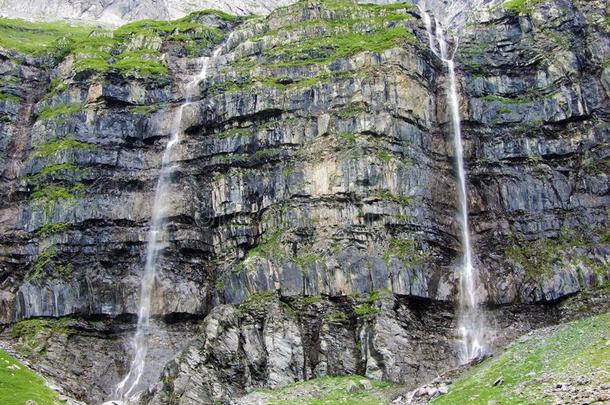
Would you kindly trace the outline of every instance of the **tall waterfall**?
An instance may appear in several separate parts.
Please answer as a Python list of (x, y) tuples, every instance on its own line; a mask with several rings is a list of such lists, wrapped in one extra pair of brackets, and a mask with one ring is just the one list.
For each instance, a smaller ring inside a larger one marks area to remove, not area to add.
[(460, 114), (454, 60), (455, 48), (450, 55), (444, 31), (438, 19), (434, 19), (435, 26), (433, 31), (431, 18), (426, 11), (425, 4), (420, 7), (429, 38), (429, 44), (432, 52), (440, 58), (448, 69), (448, 80), (446, 86), (447, 105), (449, 106), (458, 184), (458, 219), (460, 227), (460, 236), (462, 248), (462, 258), (459, 269), (459, 302), (458, 325), (460, 337), (460, 360), (464, 363), (481, 356), (486, 352), (486, 341), (485, 336), (487, 332), (486, 322), (480, 307), (481, 296), (478, 280), (478, 273), (473, 264), (473, 257), (469, 227), (466, 171), (464, 164)]
[[(206, 78), (211, 57), (206, 57), (202, 59), (202, 66), (200, 72), (186, 85), (185, 94), (185, 101), (178, 108), (173, 118), (170, 139), (167, 144), (163, 154), (160, 173), (156, 187), (150, 228), (148, 233), (146, 259), (144, 271), (141, 283), (141, 288), (137, 327), (133, 340), (135, 354), (128, 373), (117, 387), (117, 395), (128, 403), (139, 394), (138, 389), (141, 379), (144, 374), (148, 349), (148, 338), (153, 292), (155, 284), (157, 269), (157, 261), (159, 254), (167, 243), (166, 220), (168, 211), (170, 207), (168, 203), (169, 187), (171, 183), (171, 178), (176, 166), (172, 162), (174, 147), (179, 143), (181, 136), (181, 123), (184, 108), (192, 102), (192, 98), (197, 92), (199, 83)], [(212, 57), (216, 56), (221, 52), (222, 48), (217, 48)]]

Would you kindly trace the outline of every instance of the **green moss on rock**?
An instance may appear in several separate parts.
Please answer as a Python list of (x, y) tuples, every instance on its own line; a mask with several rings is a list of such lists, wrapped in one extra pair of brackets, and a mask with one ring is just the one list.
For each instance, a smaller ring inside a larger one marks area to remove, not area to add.
[(68, 230), (71, 224), (67, 223), (51, 223), (49, 224), (45, 224), (36, 231), (36, 234), (40, 237), (47, 237), (56, 234), (62, 233)]
[(503, 7), (508, 10), (512, 11), (516, 13), (521, 14), (531, 15), (534, 9), (542, 0), (509, 0), (503, 3)]
[(14, 103), (18, 103), (22, 100), (21, 99), (20, 97), (13, 94), (4, 93), (0, 93), (0, 101), (4, 101)]
[(238, 309), (240, 313), (250, 313), (258, 311), (265, 311), (270, 301), (272, 301), (275, 297), (275, 293), (271, 291), (265, 291), (251, 294), (239, 305)]
[(420, 264), (425, 257), (425, 254), (417, 249), (416, 242), (410, 239), (391, 239), (389, 247), (384, 256), (387, 266), (393, 256), (403, 262), (408, 267), (412, 268)]
[(44, 120), (53, 120), (58, 121), (62, 119), (62, 116), (74, 114), (84, 111), (85, 107), (83, 104), (79, 103), (66, 104), (49, 105), (44, 107), (38, 114), (38, 118)]
[(506, 257), (514, 264), (520, 265), (523, 269), (526, 275), (531, 281), (540, 282), (546, 277), (553, 274), (555, 265), (560, 264), (564, 258), (568, 249), (578, 247), (585, 247), (591, 244), (575, 232), (563, 227), (557, 238), (545, 238), (534, 241), (530, 241), (510, 239), (508, 247), (505, 250)]
[(93, 148), (92, 144), (87, 143), (76, 140), (73, 136), (69, 136), (61, 139), (55, 139), (45, 143), (37, 145), (33, 148), (31, 155), (32, 158), (48, 158), (58, 153), (65, 151), (74, 149), (89, 150)]

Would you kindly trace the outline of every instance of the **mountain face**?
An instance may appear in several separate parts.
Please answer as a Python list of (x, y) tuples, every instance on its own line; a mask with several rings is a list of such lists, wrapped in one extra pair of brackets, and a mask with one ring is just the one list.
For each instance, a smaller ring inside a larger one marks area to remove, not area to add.
[[(128, 369), (150, 218), (161, 160), (186, 85), (218, 47), (193, 103), (184, 106), (180, 140), (171, 157), (175, 165), (167, 201), (168, 237), (158, 261), (146, 382), (152, 384), (143, 401), (152, 404), (210, 403), (235, 398), (256, 387), (275, 387), (317, 376), (359, 374), (414, 386), (457, 364), (456, 335), (457, 268), (461, 257), (454, 158), (445, 93), (446, 67), (429, 49), (429, 39), (418, 8), (409, 4), (369, 5), (346, 2), (309, 0), (274, 11), (268, 17), (236, 18), (223, 13), (199, 12), (177, 21), (135, 22), (111, 31), (67, 26), (57, 35), (58, 25), (2, 26), (0, 121), (0, 231), (0, 323), (5, 326), (2, 336), (71, 396), (92, 403), (112, 397), (115, 386)], [(602, 297), (587, 309), (595, 312), (608, 307), (607, 286), (610, 276), (610, 125), (610, 27), (604, 1), (531, 0), (481, 8), (453, 36), (468, 184), (472, 242), (489, 324), (495, 328), (497, 345), (539, 325), (562, 320), (561, 299), (584, 291)], [(156, 14), (138, 14), (135, 1), (116, 21), (144, 15), (159, 18), (175, 15), (170, 6), (143, 8)], [(35, 50), (22, 44), (28, 34), (41, 41), (56, 34), (58, 38)]]
[(215, 1), (201, 0), (62, 0), (0, 0), (0, 15), (4, 17), (51, 21), (67, 19), (76, 21), (91, 22), (114, 25), (124, 24), (130, 21), (144, 19), (176, 19), (194, 11), (211, 8), (220, 10), (237, 15), (260, 14), (267, 14), (273, 9), (293, 3), (292, 0), (221, 0)]

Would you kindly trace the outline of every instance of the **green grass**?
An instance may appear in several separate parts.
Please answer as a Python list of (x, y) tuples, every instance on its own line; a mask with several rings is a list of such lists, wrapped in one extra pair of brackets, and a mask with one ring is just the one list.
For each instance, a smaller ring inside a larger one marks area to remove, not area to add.
[(394, 155), (390, 151), (383, 149), (378, 149), (376, 153), (377, 157), (382, 161), (386, 163), (388, 163), (394, 159)]
[(0, 348), (0, 403), (4, 405), (23, 405), (29, 400), (35, 401), (36, 405), (51, 405), (60, 404), (56, 393), (47, 387), (43, 379), (13, 357)]
[(93, 148), (93, 145), (76, 140), (74, 137), (69, 136), (62, 139), (56, 139), (43, 144), (36, 145), (33, 149), (31, 156), (33, 158), (47, 158), (51, 157), (56, 154), (63, 151), (77, 149), (88, 150)]
[(282, 246), (281, 240), (285, 231), (282, 229), (276, 229), (268, 234), (264, 234), (258, 244), (254, 247), (247, 251), (242, 262), (236, 265), (233, 270), (234, 272), (239, 273), (245, 270), (250, 270), (254, 260), (261, 258), (277, 262), (285, 260), (286, 254)]
[(525, 104), (534, 101), (534, 96), (530, 95), (522, 97), (514, 98), (510, 98), (499, 96), (491, 95), (487, 95), (482, 97), (481, 96), (481, 100), (492, 102), (499, 102), (507, 104)]
[(181, 42), (188, 55), (199, 56), (201, 50), (216, 45), (222, 41), (223, 35), (219, 29), (201, 24), (197, 19), (208, 14), (214, 14), (224, 21), (235, 21), (237, 18), (226, 13), (209, 10), (202, 10), (179, 19), (170, 21), (160, 20), (143, 20), (131, 22), (112, 31), (91, 26), (76, 26), (64, 22), (44, 23), (36, 23), (13, 19), (0, 18), (0, 46), (13, 50), (18, 53), (41, 57), (51, 57), (59, 62), (72, 53), (75, 61), (74, 69), (76, 73), (104, 74), (113, 69), (125, 77), (149, 78), (167, 77), (168, 69), (163, 63), (159, 52), (148, 49), (134, 49), (134, 44), (143, 43), (144, 47), (159, 40)]
[(57, 255), (56, 250), (52, 248), (48, 248), (40, 252), (37, 257), (34, 263), (32, 268), (28, 274), (26, 279), (30, 281), (39, 278), (47, 267), (52, 265)]
[(339, 138), (346, 142), (351, 144), (355, 144), (357, 141), (357, 135), (353, 133), (349, 132), (343, 132), (339, 134)]
[[(357, 376), (346, 376), (342, 377), (331, 377), (319, 378), (293, 384), (275, 390), (269, 389), (262, 389), (258, 391), (264, 393), (267, 398), (270, 405), (290, 405), (295, 404), (296, 394), (305, 392), (310, 394), (306, 396), (298, 396), (298, 403), (302, 405), (338, 405), (342, 404), (375, 405), (390, 404), (388, 399), (395, 388), (394, 384), (369, 379), (365, 377)], [(350, 393), (347, 392), (347, 386), (349, 382), (354, 382), (359, 388), (356, 392)], [(370, 390), (364, 390), (360, 384), (360, 380), (368, 380), (373, 388)]]
[(320, 262), (324, 262), (325, 260), (324, 256), (314, 253), (306, 253), (298, 256), (293, 259), (294, 263), (303, 269), (305, 269), (314, 264)]
[(49, 88), (49, 92), (44, 96), (44, 99), (48, 99), (63, 92), (68, 89), (68, 85), (67, 84), (61, 76), (56, 76), (51, 79), (51, 80)]
[(28, 359), (46, 355), (47, 342), (49, 338), (55, 335), (59, 335), (68, 336), (72, 334), (72, 330), (69, 325), (73, 320), (70, 318), (62, 318), (60, 319), (30, 319), (19, 321), (12, 326), (9, 331), (9, 335), (15, 342), (15, 348), (21, 355)]
[(269, 60), (271, 65), (275, 67), (294, 67), (329, 63), (340, 58), (351, 56), (364, 51), (379, 53), (395, 46), (399, 46), (405, 43), (415, 43), (415, 36), (403, 26), (396, 26), (389, 28), (382, 27), (372, 32), (357, 32), (351, 31), (326, 37), (311, 38), (295, 43), (284, 44), (263, 52), (264, 56)]
[[(320, 18), (308, 19), (296, 22), (292, 19), (286, 19), (289, 23), (265, 34), (266, 37), (286, 36), (290, 37), (290, 31), (301, 31), (305, 29), (310, 33), (317, 32), (317, 36), (295, 34), (291, 36), (303, 38), (293, 42), (282, 42), (270, 48), (264, 49), (263, 54), (266, 60), (264, 63), (273, 67), (290, 67), (329, 63), (340, 58), (351, 56), (357, 53), (366, 51), (378, 53), (390, 48), (416, 42), (415, 36), (407, 25), (414, 18), (405, 11), (411, 8), (410, 4), (377, 5), (365, 4), (358, 4), (353, 1), (328, 1), (319, 2), (324, 11)], [(300, 2), (292, 6), (278, 10), (272, 14), (272, 18), (286, 14), (298, 14), (308, 6), (308, 2)]]
[(261, 292), (255, 293), (248, 295), (246, 299), (239, 305), (238, 310), (242, 314), (246, 313), (250, 313), (260, 311), (265, 311), (269, 304), (275, 297), (275, 293), (272, 291)]
[(50, 178), (67, 177), (71, 179), (78, 177), (81, 173), (81, 171), (78, 167), (71, 163), (53, 163), (45, 166), (37, 173), (34, 174), (27, 177), (29, 183), (36, 185), (40, 185), (41, 183), (46, 181)]
[(67, 223), (53, 223), (51, 224), (45, 224), (40, 228), (36, 232), (37, 236), (41, 237), (45, 237), (64, 232), (68, 230), (71, 224)]
[(391, 291), (386, 289), (387, 290), (381, 290), (375, 291), (368, 296), (365, 301), (355, 306), (354, 310), (355, 314), (359, 317), (368, 317), (373, 316), (379, 313), (379, 308), (375, 304), (378, 300), (385, 296), (389, 296), (392, 294)]
[(533, 9), (543, 0), (510, 0), (503, 3), (503, 7), (508, 10), (510, 10), (519, 14), (523, 14), (530, 15), (533, 11)]
[(70, 277), (72, 273), (73, 267), (71, 263), (65, 264), (59, 263), (57, 259), (58, 254), (56, 249), (53, 247), (49, 247), (39, 252), (39, 253), (31, 268), (26, 276), (27, 281), (33, 281), (42, 277), (46, 271), (56, 276), (66, 278)]
[(408, 267), (415, 267), (420, 264), (423, 259), (425, 259), (425, 254), (417, 250), (416, 241), (409, 239), (391, 239), (389, 247), (384, 256), (385, 261), (389, 266), (390, 258), (395, 257), (403, 262)]
[(233, 138), (244, 137), (248, 137), (252, 135), (252, 130), (248, 128), (233, 128), (228, 130), (220, 132), (214, 135), (219, 139)]
[(63, 201), (73, 201), (80, 197), (85, 187), (82, 183), (77, 183), (68, 188), (60, 185), (50, 184), (46, 184), (36, 188), (36, 189), (32, 194), (32, 198), (33, 202), (44, 203)]
[(35, 56), (54, 55), (58, 53), (62, 53), (62, 39), (79, 40), (83, 40), (93, 31), (92, 27), (72, 25), (62, 22), (28, 22), (23, 20), (15, 19), (0, 18), (0, 46), (11, 49), (23, 54), (27, 54)]
[(248, 251), (247, 257), (262, 257), (270, 259), (279, 255), (283, 256), (284, 254), (281, 248), (281, 239), (285, 231), (281, 229), (277, 229), (269, 234), (264, 236), (261, 242), (256, 246)]
[(73, 103), (71, 104), (66, 104), (50, 105), (43, 108), (38, 114), (38, 118), (44, 120), (60, 120), (62, 116), (74, 114), (84, 111), (85, 105), (78, 103)]
[(140, 76), (144, 77), (151, 76), (166, 76), (169, 72), (168, 68), (158, 60), (151, 58), (149, 53), (143, 52), (137, 52), (133, 51), (124, 53), (121, 58), (112, 66), (116, 69), (125, 77), (136, 77)]
[(372, 193), (372, 196), (381, 200), (388, 201), (398, 204), (404, 207), (409, 206), (412, 202), (412, 197), (405, 195), (399, 195), (395, 194), (388, 190), (377, 190)]
[[(414, 17), (405, 11), (413, 6), (409, 4), (377, 5), (359, 4), (347, 1), (324, 1), (319, 3), (324, 11), (319, 18), (308, 19), (292, 18), (286, 19), (289, 23), (252, 39), (255, 40), (268, 39), (272, 42), (262, 50), (262, 59), (254, 61), (250, 56), (232, 62), (231, 69), (247, 75), (255, 66), (265, 67), (269, 70), (259, 77), (251, 76), (214, 84), (209, 90), (210, 95), (222, 92), (246, 91), (260, 86), (283, 90), (306, 88), (331, 82), (341, 79), (351, 79), (355, 76), (362, 75), (362, 71), (357, 72), (343, 71), (320, 71), (313, 76), (300, 77), (275, 75), (274, 69), (318, 65), (327, 65), (338, 59), (351, 56), (361, 52), (371, 52), (380, 53), (391, 48), (414, 44), (416, 40), (410, 22)], [(298, 15), (309, 3), (301, 2), (287, 8), (274, 12), (275, 16), (287, 14)], [(293, 41), (277, 41), (275, 37), (298, 38)]]
[[(553, 398), (543, 398), (542, 393), (544, 384), (551, 386), (556, 382), (563, 382), (567, 379), (585, 375), (599, 385), (610, 383), (610, 376), (607, 372), (610, 368), (610, 312), (560, 326), (559, 328), (548, 336), (546, 331), (521, 338), (512, 344), (502, 353), (485, 361), (469, 370), (452, 385), (448, 394), (437, 398), (432, 403), (436, 405), (469, 404), (487, 404), (491, 399), (502, 405), (519, 404), (531, 404), (554, 403)], [(492, 385), (500, 376), (505, 382), (497, 386)]]
[(554, 266), (562, 261), (567, 250), (572, 248), (587, 247), (591, 245), (591, 241), (584, 238), (575, 231), (567, 228), (562, 228), (557, 238), (546, 238), (532, 241), (509, 239), (505, 252), (506, 257), (514, 264), (519, 264), (523, 269), (527, 277), (532, 281), (539, 282), (546, 277), (553, 274)]
[(12, 94), (0, 93), (0, 101), (7, 101), (13, 103), (19, 103), (21, 100), (22, 99), (18, 96)]

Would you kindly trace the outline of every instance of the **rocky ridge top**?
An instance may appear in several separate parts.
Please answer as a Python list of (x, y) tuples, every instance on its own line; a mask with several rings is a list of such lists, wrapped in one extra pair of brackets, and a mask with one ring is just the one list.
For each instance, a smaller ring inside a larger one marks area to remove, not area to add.
[(165, 20), (179, 18), (191, 12), (204, 9), (212, 8), (238, 15), (259, 14), (267, 14), (274, 9), (295, 2), (291, 0), (188, 0), (184, 1), (178, 0), (87, 0), (83, 1), (69, 0), (33, 0), (25, 2), (20, 0), (0, 0), (0, 16), (38, 21), (70, 20), (74, 21), (95, 22), (112, 25), (120, 25), (131, 21), (145, 19), (161, 19)]

